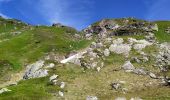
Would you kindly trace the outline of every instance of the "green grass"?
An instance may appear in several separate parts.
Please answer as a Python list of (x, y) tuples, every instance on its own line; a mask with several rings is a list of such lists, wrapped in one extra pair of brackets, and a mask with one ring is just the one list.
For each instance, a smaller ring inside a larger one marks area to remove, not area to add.
[[(51, 97), (51, 95), (47, 92), (51, 86), (49, 86), (47, 85), (48, 81), (48, 78), (47, 77), (45, 78), (32, 79), (24, 81), (20, 81), (17, 86), (8, 87), (8, 89), (13, 90), (10, 92), (4, 93), (0, 95), (0, 100), (49, 100)], [(57, 90), (58, 88), (59, 87), (54, 87), (52, 88)]]
[[(33, 30), (29, 30), (25, 31), (21, 34), (10, 39), (11, 40), (5, 41), (0, 43), (0, 52), (2, 52), (0, 55), (0, 59), (3, 60), (7, 60), (11, 63), (12, 63), (14, 68), (17, 69), (21, 67), (24, 63), (29, 63), (34, 61), (38, 59), (44, 55), (44, 54), (53, 50), (56, 52), (61, 53), (67, 53), (74, 50), (78, 50), (81, 48), (82, 48), (86, 47), (89, 42), (85, 40), (82, 39), (78, 40), (75, 39), (72, 34), (68, 34), (66, 28), (62, 28), (46, 27), (38, 27)], [(70, 46), (71, 44), (71, 48)]]
[(166, 33), (165, 31), (169, 26), (170, 28), (170, 21), (156, 21), (158, 22), (154, 22), (158, 24), (159, 30), (158, 32), (155, 32), (155, 35), (159, 42), (170, 42), (170, 34)]

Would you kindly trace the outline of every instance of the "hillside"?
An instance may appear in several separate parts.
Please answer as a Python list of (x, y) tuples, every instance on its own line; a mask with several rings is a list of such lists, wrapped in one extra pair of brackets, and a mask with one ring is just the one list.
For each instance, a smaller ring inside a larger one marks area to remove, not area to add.
[(68, 100), (134, 100), (170, 100), (170, 87), (169, 89), (170, 81), (170, 74), (169, 70), (170, 64), (170, 21), (159, 21), (153, 22), (132, 18), (110, 19), (104, 19), (91, 25), (85, 29), (79, 32), (73, 28), (59, 24), (54, 24), (51, 26), (32, 26), (17, 20), (11, 19), (5, 19), (1, 18), (0, 21), (0, 73), (1, 77), (0, 78), (0, 100)]

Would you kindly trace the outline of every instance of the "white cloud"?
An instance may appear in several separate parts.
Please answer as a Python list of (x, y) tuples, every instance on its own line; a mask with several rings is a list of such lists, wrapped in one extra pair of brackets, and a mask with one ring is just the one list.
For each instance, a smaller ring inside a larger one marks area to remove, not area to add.
[(38, 4), (37, 5), (37, 11), (41, 13), (40, 14), (46, 18), (50, 24), (57, 22), (63, 23), (63, 24), (76, 27), (80, 29), (81, 28), (87, 24), (89, 19), (91, 15), (91, 13), (93, 6), (93, 2), (90, 0), (58, 0), (39, 0)]

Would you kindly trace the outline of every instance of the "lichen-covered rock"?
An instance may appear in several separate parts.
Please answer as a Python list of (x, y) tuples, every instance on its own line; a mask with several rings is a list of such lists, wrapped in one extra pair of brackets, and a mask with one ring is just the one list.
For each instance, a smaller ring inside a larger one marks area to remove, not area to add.
[(113, 44), (123, 44), (124, 40), (121, 38), (117, 38), (119, 39), (113, 40)]
[(39, 61), (38, 61), (34, 63), (27, 66), (27, 69), (23, 77), (24, 79), (28, 79), (35, 78), (44, 77), (48, 75), (48, 70), (44, 68), (44, 62), (46, 61), (41, 60)]
[(127, 71), (132, 71), (136, 68), (130, 63), (132, 62), (129, 61), (125, 62), (126, 63), (122, 66), (122, 70), (123, 69)]
[(104, 52), (104, 56), (106, 56), (106, 57), (110, 55), (110, 53), (109, 49), (106, 49), (102, 52)]
[(117, 54), (125, 54), (123, 55), (128, 56), (130, 51), (131, 51), (131, 46), (128, 44), (112, 44), (109, 48), (110, 51)]

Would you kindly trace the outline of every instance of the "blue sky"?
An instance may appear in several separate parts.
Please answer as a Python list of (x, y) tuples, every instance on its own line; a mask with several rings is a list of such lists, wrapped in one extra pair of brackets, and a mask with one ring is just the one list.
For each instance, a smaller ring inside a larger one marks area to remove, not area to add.
[(130, 17), (134, 17), (142, 19), (151, 20), (170, 20), (170, 12), (169, 14), (170, 6), (170, 0), (0, 0), (0, 15), (9, 18), (15, 18), (31, 24), (38, 25), (36, 24), (50, 25), (53, 23), (58, 22), (74, 27), (80, 30), (86, 27), (92, 23), (96, 21), (100, 20), (104, 18), (113, 18)]

